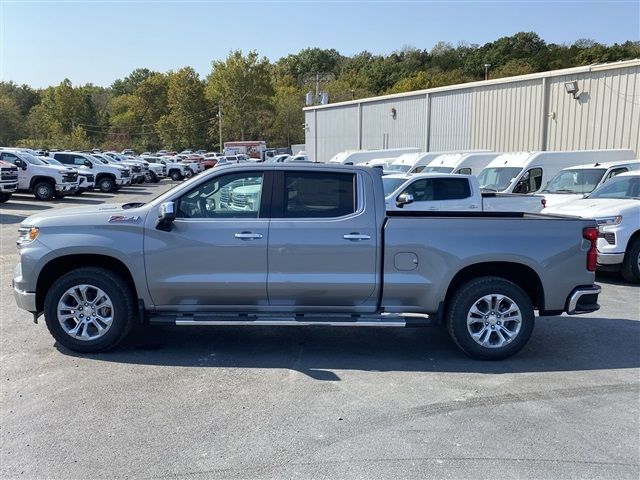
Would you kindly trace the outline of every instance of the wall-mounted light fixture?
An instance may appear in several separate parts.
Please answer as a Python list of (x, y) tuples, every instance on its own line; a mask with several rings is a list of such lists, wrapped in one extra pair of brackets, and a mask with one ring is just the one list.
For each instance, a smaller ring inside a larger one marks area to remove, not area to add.
[(578, 81), (573, 81), (571, 82), (565, 82), (564, 86), (567, 93), (568, 94), (572, 95), (573, 99), (578, 99), (579, 95)]
[(395, 108), (391, 108), (390, 111), (390, 116), (395, 120), (397, 116), (397, 110)]

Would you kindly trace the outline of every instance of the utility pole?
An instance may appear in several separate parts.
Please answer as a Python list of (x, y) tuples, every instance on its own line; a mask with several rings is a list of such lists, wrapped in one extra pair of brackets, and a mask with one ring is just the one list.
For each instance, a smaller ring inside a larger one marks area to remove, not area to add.
[(320, 75), (318, 71), (316, 74), (316, 90), (315, 95), (316, 101), (317, 101), (319, 94), (319, 87)]
[(486, 63), (484, 64), (485, 72), (485, 80), (488, 80), (489, 78), (489, 69), (491, 66), (491, 64)]
[(221, 109), (221, 105), (219, 102), (218, 109), (218, 113), (219, 133), (219, 142), (220, 154), (223, 154), (222, 133), (222, 120)]

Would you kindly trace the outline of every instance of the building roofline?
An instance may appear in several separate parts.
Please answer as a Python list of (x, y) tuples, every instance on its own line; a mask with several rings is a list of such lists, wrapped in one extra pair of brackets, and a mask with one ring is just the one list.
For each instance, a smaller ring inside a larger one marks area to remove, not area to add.
[(311, 106), (302, 108), (305, 111), (309, 111), (354, 105), (392, 99), (398, 99), (448, 91), (452, 91), (487, 86), (520, 82), (538, 79), (584, 73), (640, 66), (640, 59), (636, 59), (607, 63), (590, 65), (523, 75), (489, 80), (478, 81), (433, 88), (400, 93), (365, 98), (324, 105)]

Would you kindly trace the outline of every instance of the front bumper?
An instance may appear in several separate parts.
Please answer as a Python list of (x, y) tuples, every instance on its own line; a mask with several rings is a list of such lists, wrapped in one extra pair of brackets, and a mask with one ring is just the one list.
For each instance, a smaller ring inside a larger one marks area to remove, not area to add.
[(0, 184), (0, 190), (1, 192), (12, 193), (17, 191), (17, 182), (15, 183), (4, 183)]
[(18, 289), (14, 284), (14, 298), (18, 307), (24, 310), (31, 312), (37, 312), (36, 303), (36, 292), (28, 292)]
[(598, 253), (597, 258), (597, 264), (603, 266), (607, 266), (623, 264), (625, 253), (622, 253)]
[(78, 183), (74, 183), (76, 184), (56, 184), (55, 186), (56, 194), (61, 195), (65, 195), (72, 194), (78, 191), (79, 187)]
[(571, 315), (587, 313), (599, 310), (598, 297), (601, 292), (601, 287), (595, 284), (588, 286), (581, 286), (574, 289), (567, 299), (565, 310), (567, 314)]
[(125, 185), (130, 185), (132, 181), (131, 177), (128, 177), (124, 178), (119, 178), (115, 180), (117, 186), (118, 185), (120, 186)]

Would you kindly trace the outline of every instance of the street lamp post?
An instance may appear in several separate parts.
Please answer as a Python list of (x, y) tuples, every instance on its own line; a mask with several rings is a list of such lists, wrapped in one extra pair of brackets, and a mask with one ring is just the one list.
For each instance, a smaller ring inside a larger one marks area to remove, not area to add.
[(489, 78), (489, 69), (491, 66), (491, 64), (486, 63), (484, 64), (485, 72), (485, 80), (488, 80)]

